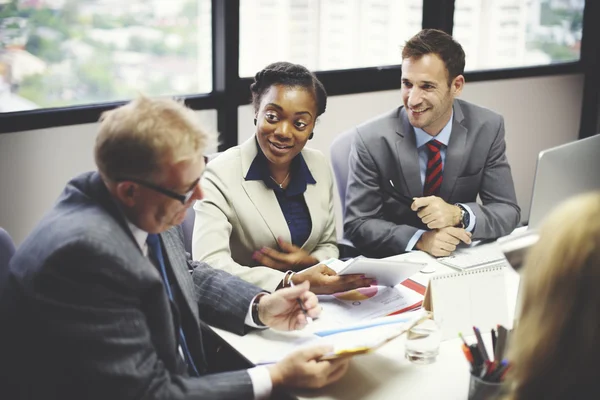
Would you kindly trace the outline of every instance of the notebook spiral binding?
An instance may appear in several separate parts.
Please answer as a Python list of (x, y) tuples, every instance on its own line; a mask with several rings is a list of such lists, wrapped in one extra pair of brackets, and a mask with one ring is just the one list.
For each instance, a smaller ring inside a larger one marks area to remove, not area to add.
[(450, 273), (433, 276), (432, 275), (431, 280), (437, 280), (456, 277), (468, 275), (475, 275), (488, 272), (499, 271), (503, 270), (508, 266), (504, 260), (503, 262), (496, 264), (484, 267), (476, 268), (478, 269), (467, 270)]

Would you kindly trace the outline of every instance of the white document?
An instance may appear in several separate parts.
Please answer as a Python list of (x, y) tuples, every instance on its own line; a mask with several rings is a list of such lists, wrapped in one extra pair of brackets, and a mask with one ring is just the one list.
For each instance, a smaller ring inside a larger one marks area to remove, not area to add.
[(384, 286), (393, 287), (419, 272), (427, 264), (407, 261), (396, 261), (384, 259), (374, 259), (363, 257), (358, 257), (345, 262), (335, 259), (331, 259), (321, 262), (334, 270), (340, 275), (357, 274), (363, 274), (367, 277), (376, 279), (378, 284)]
[(500, 265), (507, 265), (505, 256), (498, 244), (495, 242), (474, 247), (457, 249), (450, 256), (438, 258), (437, 261), (450, 267), (460, 270), (465, 270), (487, 266)]
[(410, 326), (423, 319), (428, 314), (423, 311), (419, 311), (410, 314), (409, 318), (403, 319), (397, 323), (371, 326), (361, 329), (341, 329), (337, 332), (323, 337), (304, 337), (295, 339), (293, 347), (281, 352), (271, 352), (264, 358), (259, 361), (257, 365), (271, 364), (277, 362), (290, 353), (299, 349), (312, 347), (318, 345), (327, 344), (333, 346), (333, 351), (325, 357), (334, 357), (339, 356), (365, 354), (375, 350), (389, 341), (399, 336), (407, 330)]
[(415, 291), (400, 284), (393, 287), (381, 286), (373, 286), (366, 288), (361, 288), (333, 295), (319, 295), (319, 302), (323, 308), (322, 313), (328, 320), (343, 324), (354, 323), (388, 315), (402, 310), (407, 311), (418, 307), (422, 304), (423, 296)]

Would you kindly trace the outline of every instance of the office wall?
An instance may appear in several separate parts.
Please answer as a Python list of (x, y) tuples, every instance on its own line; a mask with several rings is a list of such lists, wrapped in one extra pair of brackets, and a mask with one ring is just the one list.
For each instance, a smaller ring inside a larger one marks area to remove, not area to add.
[[(97, 124), (88, 124), (12, 133), (0, 135), (0, 225), (8, 230), (19, 245), (46, 211), (51, 207), (67, 180), (80, 173), (94, 168), (92, 151)], [(508, 156), (513, 168), (518, 199), (524, 211), (523, 216), (527, 218), (537, 154), (540, 150), (577, 139), (581, 106), (583, 77), (579, 75), (545, 77), (485, 82), (467, 84), (462, 98), (496, 110), (505, 116), (506, 121)], [(315, 130), (315, 137), (309, 145), (328, 154), (328, 148), (335, 135), (361, 122), (400, 104), (399, 91), (384, 91), (364, 94), (330, 97), (327, 112), (322, 116)], [(240, 124), (239, 137), (241, 141), (253, 134), (253, 113), (250, 105), (239, 108)], [(199, 115), (207, 129), (214, 131), (216, 126), (216, 111), (199, 111)], [(338, 202), (337, 215), (341, 215)]]
[[(530, 202), (537, 158), (539, 151), (575, 140), (578, 136), (581, 109), (583, 77), (578, 75), (555, 76), (467, 83), (460, 98), (499, 112), (505, 117), (507, 156), (511, 165), (515, 184), (518, 202), (522, 209), (522, 220), (528, 220)], [(329, 146), (335, 136), (359, 123), (397, 106), (401, 103), (399, 91), (387, 91), (364, 94), (329, 97), (326, 113), (320, 118), (315, 129), (315, 138), (307, 145), (319, 149), (329, 156)], [(254, 112), (249, 105), (239, 108), (240, 123), (239, 140), (244, 140), (254, 133), (252, 122)], [(338, 237), (341, 231), (341, 206), (337, 198), (336, 210), (338, 218)]]

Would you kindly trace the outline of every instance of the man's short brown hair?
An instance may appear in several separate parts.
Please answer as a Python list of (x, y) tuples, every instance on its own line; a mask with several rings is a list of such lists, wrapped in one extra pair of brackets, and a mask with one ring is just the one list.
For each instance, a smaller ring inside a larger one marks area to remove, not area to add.
[(181, 102), (171, 99), (152, 99), (142, 96), (125, 105), (103, 113), (100, 119), (100, 127), (95, 146), (95, 161), (100, 172), (104, 178), (114, 181), (120, 178), (129, 178), (150, 179), (160, 172), (164, 162), (176, 163), (201, 156), (206, 148), (211, 137), (201, 129), (194, 111), (188, 108)]
[(427, 54), (436, 54), (443, 61), (447, 71), (449, 86), (455, 78), (464, 73), (465, 61), (465, 54), (462, 46), (444, 31), (433, 29), (424, 29), (408, 40), (405, 44), (402, 50), (402, 60), (411, 58), (418, 59)]

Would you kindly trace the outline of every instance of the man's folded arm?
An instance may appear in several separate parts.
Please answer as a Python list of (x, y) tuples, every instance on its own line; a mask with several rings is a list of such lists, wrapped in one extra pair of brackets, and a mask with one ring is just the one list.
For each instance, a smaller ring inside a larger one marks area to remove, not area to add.
[(393, 255), (405, 251), (410, 240), (419, 229), (409, 225), (400, 225), (383, 219), (383, 195), (377, 166), (365, 146), (361, 135), (356, 130), (350, 153), (348, 183), (346, 195), (346, 206), (344, 224), (344, 234), (357, 248), (371, 252), (381, 256)]

